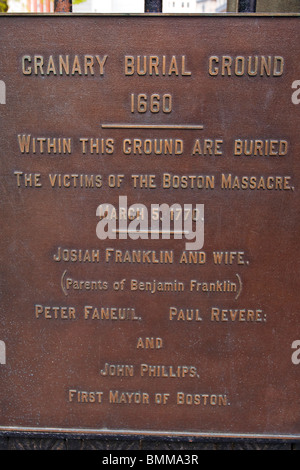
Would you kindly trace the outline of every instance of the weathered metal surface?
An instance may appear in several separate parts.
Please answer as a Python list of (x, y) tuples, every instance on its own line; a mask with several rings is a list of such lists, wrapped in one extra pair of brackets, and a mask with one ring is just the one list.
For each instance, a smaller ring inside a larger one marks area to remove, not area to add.
[[(6, 104), (0, 105), (1, 121), (1, 299), (1, 432), (23, 431), (44, 433), (185, 436), (215, 436), (299, 438), (299, 322), (298, 318), (299, 226), (299, 90), (299, 17), (251, 17), (103, 16), (72, 17), (52, 16), (1, 17), (0, 79), (6, 84)], [(118, 207), (119, 196), (128, 196), (128, 204), (204, 204), (204, 247), (191, 252), (186, 250), (186, 239), (99, 239), (96, 234), (98, 205), (108, 203)], [(152, 40), (143, 42), (149, 30)], [(160, 150), (160, 142), (169, 144)]]

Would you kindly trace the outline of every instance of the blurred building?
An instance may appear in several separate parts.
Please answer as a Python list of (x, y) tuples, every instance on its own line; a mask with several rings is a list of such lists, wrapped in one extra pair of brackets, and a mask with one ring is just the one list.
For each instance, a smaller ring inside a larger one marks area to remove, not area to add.
[(144, 0), (87, 0), (81, 3), (73, 5), (73, 12), (104, 13), (144, 13)]
[(219, 13), (226, 12), (227, 8), (227, 1), (221, 0), (196, 0), (196, 12), (199, 13)]
[(227, 0), (163, 0), (163, 12), (168, 13), (217, 13), (226, 12), (227, 6)]
[(26, 12), (41, 12), (41, 13), (45, 12), (45, 13), (54, 11), (54, 0), (9, 0), (8, 3), (9, 8), (9, 12), (15, 12), (19, 13)]
[[(144, 0), (85, 0), (78, 3), (74, 0), (73, 5), (73, 12), (78, 13), (144, 13)], [(163, 0), (163, 13), (218, 13), (226, 11), (227, 0)], [(54, 0), (9, 0), (9, 12), (54, 12)]]
[(166, 13), (195, 13), (196, 11), (196, 0), (163, 0), (163, 12)]
[[(144, 13), (144, 0), (86, 0), (85, 2), (73, 5), (73, 12), (79, 12), (106, 13)], [(163, 13), (215, 13), (226, 12), (227, 6), (227, 0), (163, 0)]]

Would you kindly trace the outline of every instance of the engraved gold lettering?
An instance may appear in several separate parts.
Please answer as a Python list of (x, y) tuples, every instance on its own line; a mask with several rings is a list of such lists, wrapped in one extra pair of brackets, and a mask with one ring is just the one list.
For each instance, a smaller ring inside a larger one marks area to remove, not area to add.
[(40, 181), (41, 175), (42, 174), (36, 173), (32, 173), (34, 174), (28, 173), (24, 173), (19, 171), (15, 171), (14, 174), (16, 176), (17, 180), (17, 186), (19, 187), (23, 186), (27, 188), (28, 187), (42, 187), (42, 182)]
[(222, 293), (233, 292), (237, 292), (237, 285), (236, 283), (229, 280), (221, 280), (217, 279), (216, 281), (199, 281), (192, 279), (189, 284), (189, 290), (192, 292), (217, 292)]
[(112, 248), (107, 248), (105, 251), (105, 260), (108, 264), (108, 262), (113, 261), (116, 263), (126, 263), (157, 264), (172, 264), (174, 261), (174, 254), (173, 250), (158, 250), (160, 251), (152, 250), (119, 250)]
[(177, 392), (177, 405), (186, 405), (219, 406), (228, 406), (228, 400), (227, 395), (213, 394), (189, 394), (182, 392)]
[(163, 188), (167, 189), (172, 188), (176, 189), (180, 188), (201, 189), (214, 189), (215, 185), (215, 175), (173, 175), (169, 173), (163, 173), (162, 178), (162, 184)]
[[(84, 55), (84, 71), (85, 75), (89, 75), (90, 72), (90, 75), (94, 75), (94, 58), (95, 57), (86, 55), (85, 57)], [(89, 73), (88, 71), (89, 69)]]
[(145, 392), (123, 392), (116, 390), (110, 390), (109, 393), (109, 403), (123, 404), (149, 404), (149, 394)]
[(179, 262), (180, 264), (184, 263), (185, 264), (205, 264), (206, 262), (206, 254), (205, 252), (191, 251), (185, 252), (187, 251), (183, 251), (180, 257)]
[(102, 391), (82, 391), (74, 389), (69, 389), (68, 394), (68, 401), (70, 402), (85, 403), (102, 403), (103, 393)]
[(228, 251), (230, 252), (224, 251), (226, 252), (220, 251), (221, 252), (214, 251), (213, 254), (213, 260), (215, 264), (221, 264), (230, 265), (234, 264), (243, 265), (245, 264), (244, 256), (244, 252), (240, 252)]
[(32, 71), (32, 67), (26, 63), (32, 64), (31, 63), (31, 56), (28, 56), (26, 55), (22, 57), (22, 73), (25, 75), (31, 75)]
[(43, 56), (34, 56), (34, 74), (37, 75), (40, 73), (40, 75), (44, 75), (43, 67), (44, 61), (44, 60)]
[(102, 185), (102, 175), (72, 174), (49, 174), (49, 181), (52, 188), (62, 188), (66, 187), (81, 188), (95, 188), (93, 187), (100, 188)]
[[(72, 139), (70, 138), (58, 137), (60, 138), (52, 137), (54, 138), (38, 137), (33, 137), (29, 134), (18, 134), (18, 142), (20, 151), (23, 155), (25, 153), (27, 154), (32, 153), (36, 154), (38, 149), (38, 153), (45, 154), (43, 153), (52, 154), (71, 154), (72, 150)], [(37, 143), (39, 144), (37, 148)]]
[(140, 188), (146, 187), (144, 188), (156, 188), (155, 180), (156, 176), (154, 175), (131, 175), (131, 177), (133, 181), (133, 187), (135, 188), (139, 187)]
[(256, 56), (246, 56), (240, 55), (233, 57), (226, 55), (221, 56), (211, 55), (208, 60), (208, 72), (210, 76), (220, 76), (224, 77), (226, 76), (230, 77), (234, 76), (239, 77), (247, 75), (251, 77), (259, 76), (264, 77), (272, 77), (270, 76), (278, 77), (283, 75), (284, 71), (284, 58), (281, 56)]
[(104, 290), (104, 291), (108, 289), (108, 283), (107, 281), (99, 280), (90, 280), (90, 281), (71, 278), (72, 277), (66, 277), (65, 284), (65, 288), (67, 291), (70, 290), (80, 291), (81, 290), (100, 290), (100, 291)]
[(106, 63), (108, 57), (106, 54), (102, 59), (100, 56), (96, 55), (96, 58), (99, 65), (99, 73), (100, 75), (104, 75), (104, 67)]
[(162, 56), (151, 55), (147, 56), (136, 55), (138, 56), (126, 55), (124, 58), (124, 72), (126, 76), (131, 76), (135, 74), (139, 76), (176, 76), (174, 77), (182, 76), (184, 77), (191, 76), (192, 72), (187, 70), (186, 59), (185, 55), (178, 57), (174, 54), (170, 58), (164, 55)]
[(81, 263), (90, 262), (88, 263), (100, 262), (100, 250), (98, 249), (87, 250), (77, 249), (70, 249), (66, 248), (58, 247), (57, 252), (53, 256), (53, 260), (57, 262), (63, 261), (64, 262), (83, 262)]
[(36, 318), (40, 318), (42, 317), (46, 319), (63, 319), (74, 320), (76, 317), (76, 312), (75, 307), (52, 306), (47, 306), (36, 304), (34, 307), (35, 312), (35, 316)]
[(221, 189), (244, 190), (282, 190), (284, 191), (293, 190), (293, 186), (291, 186), (291, 176), (240, 176), (229, 174), (221, 174)]
[(49, 75), (52, 73), (54, 74), (52, 75), (57, 75), (55, 65), (53, 60), (53, 56), (51, 54), (49, 57), (48, 63), (47, 70), (46, 74)]
[(184, 283), (176, 280), (168, 282), (169, 281), (159, 281), (155, 280), (149, 281), (139, 281), (135, 279), (130, 279), (130, 291), (141, 291), (150, 292), (152, 295), (156, 292), (180, 292), (184, 291), (185, 287), (184, 288)]
[(73, 63), (72, 71), (71, 74), (74, 75), (77, 73), (80, 75), (82, 75), (81, 67), (80, 64), (79, 59), (77, 55), (75, 55)]
[(58, 76), (73, 76), (77, 75), (84, 76), (95, 76), (95, 66), (99, 66), (99, 74), (97, 75), (103, 76), (105, 71), (105, 67), (108, 56), (106, 55), (102, 56), (98, 55), (93, 56), (91, 55), (83, 55), (75, 54), (72, 59), (69, 54), (64, 55), (60, 54), (56, 56), (51, 54), (48, 57), (40, 55), (26, 55), (22, 56), (22, 73), (25, 75)]
[(174, 307), (170, 307), (169, 310), (169, 320), (174, 321), (172, 320), (183, 321), (194, 321), (198, 322), (203, 320), (200, 314), (200, 310), (198, 308), (196, 309), (182, 308)]
[(100, 374), (103, 376), (110, 376), (123, 377), (134, 376), (134, 367), (133, 365), (123, 364), (113, 364), (105, 363), (103, 369), (100, 370)]
[(171, 365), (166, 365), (148, 364), (144, 363), (140, 365), (140, 377), (149, 377), (172, 378), (195, 378), (199, 377), (196, 366), (179, 365), (175, 366)]
[(261, 322), (266, 321), (266, 316), (261, 309), (221, 309), (217, 307), (211, 307), (211, 321), (218, 322)]
[(222, 151), (221, 145), (223, 144), (223, 140), (221, 139), (203, 139), (202, 143), (200, 139), (196, 139), (194, 143), (192, 151), (192, 155), (200, 155), (207, 156), (205, 155), (214, 156), (219, 156), (223, 154)]
[(136, 348), (139, 349), (161, 349), (163, 346), (163, 341), (161, 338), (157, 337), (158, 338), (150, 337), (145, 337), (144, 339), (141, 337), (139, 337), (137, 341), (137, 345)]
[(239, 156), (249, 156), (253, 157), (258, 156), (285, 156), (288, 152), (288, 142), (285, 140), (278, 140), (274, 139), (266, 140), (247, 140), (236, 139), (234, 143), (234, 155)]
[(84, 306), (84, 319), (96, 320), (127, 321), (139, 321), (140, 317), (136, 316), (135, 308), (129, 307), (104, 307)]
[(183, 140), (179, 139), (131, 139), (127, 138), (123, 140), (123, 153), (126, 155), (182, 155), (184, 149)]
[(62, 75), (69, 75), (70, 73), (69, 55), (67, 55), (64, 57), (60, 55), (59, 58), (59, 74)]

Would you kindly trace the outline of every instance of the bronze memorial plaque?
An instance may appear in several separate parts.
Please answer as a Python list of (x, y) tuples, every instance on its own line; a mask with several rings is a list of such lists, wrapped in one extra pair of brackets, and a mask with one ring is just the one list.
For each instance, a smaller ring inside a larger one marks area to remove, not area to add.
[(0, 16), (1, 282), (0, 375), (1, 433), (19, 432), (177, 436), (210, 436), (300, 438), (299, 222), (300, 147), (299, 132), (300, 102), (300, 53), (299, 16), (165, 16), (152, 15), (18, 16)]

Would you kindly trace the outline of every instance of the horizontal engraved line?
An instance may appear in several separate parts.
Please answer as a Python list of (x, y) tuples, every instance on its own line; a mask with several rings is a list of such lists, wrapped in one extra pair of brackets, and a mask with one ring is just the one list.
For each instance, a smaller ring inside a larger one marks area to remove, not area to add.
[(51, 433), (54, 437), (58, 434), (65, 433), (77, 435), (101, 434), (102, 435), (120, 434), (125, 435), (142, 435), (167, 436), (172, 435), (180, 437), (181, 436), (189, 436), (193, 437), (197, 436), (202, 437), (222, 437), (253, 439), (271, 439), (275, 441), (284, 439), (289, 440), (299, 439), (299, 434), (262, 434), (213, 432), (198, 432), (180, 431), (148, 430), (143, 428), (138, 430), (131, 430), (118, 428), (114, 429), (103, 428), (99, 429), (88, 428), (48, 427), (34, 427), (12, 426), (0, 426), (0, 431), (9, 432), (25, 432), (31, 434), (31, 433), (42, 432)]
[(156, 125), (146, 124), (142, 125), (136, 124), (102, 124), (101, 127), (105, 129), (105, 128), (112, 129), (161, 129), (170, 130), (174, 129), (187, 130), (203, 130), (204, 126), (202, 125)]

